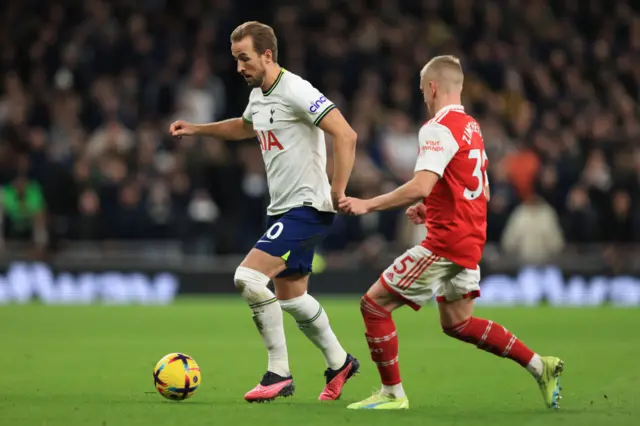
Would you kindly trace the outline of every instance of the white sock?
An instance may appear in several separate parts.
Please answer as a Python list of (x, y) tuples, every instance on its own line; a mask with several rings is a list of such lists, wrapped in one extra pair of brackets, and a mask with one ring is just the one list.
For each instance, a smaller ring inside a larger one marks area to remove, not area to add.
[(538, 379), (542, 376), (543, 370), (543, 364), (541, 358), (538, 354), (535, 354), (529, 363), (526, 368), (536, 379)]
[(395, 397), (396, 398), (402, 398), (406, 396), (403, 387), (401, 383), (399, 383), (395, 385), (382, 385), (382, 389), (381, 392), (386, 395)]
[(347, 354), (340, 344), (337, 338), (331, 328), (328, 317), (319, 302), (306, 292), (304, 295), (290, 300), (281, 300), (280, 304), (284, 310), (293, 316), (302, 332), (322, 351), (328, 368), (336, 370), (343, 366), (346, 360)]
[(235, 281), (236, 285), (241, 291), (242, 296), (249, 305), (253, 313), (253, 319), (268, 351), (268, 370), (281, 376), (286, 377), (290, 375), (290, 371), (283, 322), (282, 310), (274, 294), (267, 287), (270, 278), (256, 270), (240, 267), (236, 271)]

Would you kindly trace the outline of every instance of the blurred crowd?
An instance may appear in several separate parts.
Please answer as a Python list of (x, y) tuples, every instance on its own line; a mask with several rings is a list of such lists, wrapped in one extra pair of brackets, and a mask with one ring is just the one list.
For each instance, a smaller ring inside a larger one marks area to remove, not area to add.
[[(312, 0), (304, 1), (158, 0), (53, 0), (48, 2), (7, 0), (0, 7), (0, 171), (2, 222), (5, 239), (24, 239), (56, 251), (72, 240), (179, 239), (187, 252), (213, 254), (246, 252), (263, 231), (267, 190), (260, 150), (257, 141), (233, 142), (194, 138), (172, 139), (166, 134), (170, 122), (178, 118), (195, 122), (207, 122), (241, 115), (249, 92), (229, 52), (229, 34), (242, 21), (256, 19), (273, 25), (279, 40), (279, 59), (282, 66), (308, 79), (338, 105), (359, 135), (357, 159), (348, 193), (368, 197), (394, 188), (411, 177), (416, 158), (417, 130), (428, 117), (419, 90), (419, 69), (435, 54), (459, 55), (465, 71), (464, 105), (480, 122), (488, 153), (492, 199), (489, 206), (488, 237), (510, 253), (528, 261), (544, 261), (571, 243), (640, 242), (640, 3), (631, 1), (567, 0)], [(324, 246), (327, 252), (358, 249), (365, 255), (374, 255), (391, 244), (408, 245), (424, 237), (424, 228), (409, 226), (398, 211), (357, 218), (340, 216)]]

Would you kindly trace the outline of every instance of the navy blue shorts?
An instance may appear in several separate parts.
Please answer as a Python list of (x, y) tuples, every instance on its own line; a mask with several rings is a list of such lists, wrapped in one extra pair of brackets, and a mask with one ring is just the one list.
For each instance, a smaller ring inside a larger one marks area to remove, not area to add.
[(312, 271), (312, 263), (316, 246), (325, 239), (335, 219), (335, 214), (330, 212), (321, 212), (311, 207), (297, 207), (281, 215), (273, 216), (267, 216), (267, 230), (254, 247), (273, 256), (280, 257), (285, 260), (287, 268), (277, 276), (285, 276), (297, 273), (308, 274)]

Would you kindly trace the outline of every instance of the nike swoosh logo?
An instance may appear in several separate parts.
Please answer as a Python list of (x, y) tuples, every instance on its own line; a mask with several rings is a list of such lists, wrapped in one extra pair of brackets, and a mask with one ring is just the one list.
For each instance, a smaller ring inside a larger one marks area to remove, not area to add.
[(271, 241), (265, 240), (260, 240), (256, 243), (271, 243)]

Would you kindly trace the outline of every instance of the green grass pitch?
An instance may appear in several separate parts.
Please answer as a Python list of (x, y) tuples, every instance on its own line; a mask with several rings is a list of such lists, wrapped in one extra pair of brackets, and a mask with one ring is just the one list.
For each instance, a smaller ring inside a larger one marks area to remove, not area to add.
[[(400, 365), (412, 409), (405, 412), (353, 412), (344, 408), (350, 402), (367, 397), (378, 385), (377, 372), (369, 359), (357, 298), (344, 299), (319, 296), (343, 345), (362, 361), (361, 373), (348, 383), (340, 401), (323, 403), (316, 400), (322, 388), (324, 364), (320, 354), (285, 313), (290, 361), (297, 387), (295, 397), (255, 406), (243, 402), (243, 394), (257, 382), (266, 368), (266, 355), (247, 306), (234, 297), (184, 299), (165, 307), (51, 307), (37, 305), (0, 307), (0, 425), (63, 425), (67, 426), (174, 425), (301, 425), (506, 425), (631, 425), (640, 422), (640, 311), (632, 309), (477, 308), (476, 314), (502, 323), (537, 352), (561, 356), (566, 362), (563, 397), (558, 413), (545, 409), (533, 379), (517, 365), (446, 337), (439, 329), (436, 311), (432, 304), (417, 314), (407, 308), (395, 314), (400, 336)], [(184, 352), (194, 357), (202, 369), (203, 385), (191, 399), (177, 403), (163, 399), (153, 388), (152, 366), (168, 352)]]

